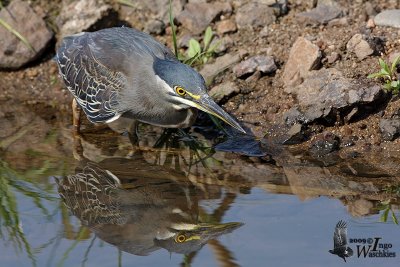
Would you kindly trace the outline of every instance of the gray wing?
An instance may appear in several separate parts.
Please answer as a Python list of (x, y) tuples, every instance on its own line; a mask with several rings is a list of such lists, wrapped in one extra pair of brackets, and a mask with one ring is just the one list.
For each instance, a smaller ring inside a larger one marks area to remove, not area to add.
[[(132, 72), (132, 68), (139, 63), (143, 63), (145, 60), (151, 60), (155, 57), (174, 59), (174, 56), (170, 50), (147, 34), (128, 28), (111, 28), (92, 33), (82, 33), (64, 38), (63, 42), (60, 48), (57, 52), (57, 60), (59, 67), (60, 73), (69, 91), (73, 94), (79, 105), (84, 111), (88, 118), (92, 122), (111, 122), (127, 111), (120, 108), (118, 98), (121, 91), (126, 90), (133, 90), (131, 80)], [(134, 71), (141, 70), (136, 67)]]
[(334, 237), (334, 248), (337, 248), (342, 247), (347, 245), (347, 226), (345, 222), (341, 220), (337, 223), (337, 224), (335, 228)]
[(120, 182), (116, 176), (107, 170), (103, 170), (95, 164), (89, 162), (84, 168), (77, 171), (76, 174), (67, 176), (60, 180), (56, 180), (58, 185), (58, 191), (65, 205), (70, 209), (73, 214), (82, 220), (85, 224), (89, 226), (97, 224), (124, 224), (127, 220), (126, 216), (120, 212), (117, 190), (120, 190)]

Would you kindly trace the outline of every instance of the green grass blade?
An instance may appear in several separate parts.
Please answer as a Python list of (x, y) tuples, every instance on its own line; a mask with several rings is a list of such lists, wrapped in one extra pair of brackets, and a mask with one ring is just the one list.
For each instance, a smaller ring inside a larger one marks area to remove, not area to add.
[(130, 0), (117, 0), (117, 3), (127, 6), (134, 8), (138, 7)]
[(174, 48), (174, 52), (176, 57), (179, 58), (179, 53), (177, 43), (176, 35), (176, 31), (174, 23), (174, 20), (172, 12), (172, 1), (170, 0), (169, 3), (169, 20), (172, 32), (173, 42)]
[(383, 222), (387, 222), (387, 218), (389, 213), (389, 209), (390, 211), (389, 206), (383, 213), (380, 218), (380, 221)]
[(392, 210), (391, 213), (393, 222), (397, 225), (399, 224), (398, 221), (398, 220), (394, 212)]
[(26, 38), (23, 36), (10, 25), (4, 21), (5, 20), (0, 19), (0, 25), (1, 25), (6, 29), (13, 34), (25, 44), (32, 52), (36, 52), (35, 50)]

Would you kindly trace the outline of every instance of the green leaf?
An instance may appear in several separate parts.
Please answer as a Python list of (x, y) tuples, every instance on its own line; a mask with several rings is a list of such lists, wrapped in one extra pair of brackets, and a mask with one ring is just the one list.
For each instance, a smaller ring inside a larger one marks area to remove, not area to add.
[(193, 38), (189, 40), (189, 47), (187, 53), (187, 55), (191, 58), (192, 58), (201, 53), (201, 47), (199, 42)]
[(384, 89), (391, 91), (390, 90), (392, 89), (391, 84), (389, 81), (388, 83), (386, 83), (383, 85)]
[(390, 80), (391, 76), (390, 78), (390, 73), (385, 69), (381, 69), (379, 73), (383, 76), (387, 76)]
[(400, 55), (398, 55), (394, 60), (392, 63), (391, 68), (391, 74), (394, 74), (395, 72), (396, 67), (400, 62)]
[(204, 49), (205, 51), (211, 42), (213, 35), (213, 34), (212, 30), (210, 26), (208, 26), (205, 32), (205, 34), (203, 40), (204, 45)]
[(386, 71), (386, 73), (390, 74), (388, 73), (390, 73), (389, 67), (386, 62), (382, 59), (380, 57), (379, 62), (379, 63), (382, 69)]
[(386, 222), (387, 220), (388, 215), (389, 211), (389, 208), (385, 210), (381, 216), (380, 219), (381, 222)]
[(398, 225), (398, 223), (399, 225), (398, 220), (394, 212), (392, 211), (391, 210), (392, 219), (394, 223)]
[(390, 83), (392, 88), (398, 88), (400, 85), (400, 81), (391, 81), (391, 83)]

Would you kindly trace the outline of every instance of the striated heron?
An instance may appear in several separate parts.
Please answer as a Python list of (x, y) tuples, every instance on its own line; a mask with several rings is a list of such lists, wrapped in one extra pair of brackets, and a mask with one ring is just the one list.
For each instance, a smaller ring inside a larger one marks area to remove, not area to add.
[(95, 32), (84, 32), (64, 38), (56, 56), (59, 68), (60, 74), (69, 90), (74, 96), (73, 109), (75, 131), (79, 133), (80, 121), (80, 107), (92, 123), (108, 123), (116, 120), (121, 117), (126, 117), (134, 120), (128, 131), (132, 134), (136, 129), (138, 121), (167, 128), (181, 128), (190, 127), (194, 122), (197, 116), (197, 109), (217, 117), (238, 130), (245, 133), (242, 127), (233, 118), (214, 102), (207, 93), (204, 79), (199, 73), (189, 66), (181, 63), (169, 49), (149, 35), (131, 28), (122, 27), (105, 29)]
[[(59, 194), (72, 213), (81, 220), (82, 224), (88, 227), (101, 239), (116, 246), (123, 251), (138, 255), (146, 255), (158, 249), (163, 248), (171, 252), (186, 254), (200, 249), (210, 240), (231, 232), (244, 224), (237, 222), (230, 222), (226, 223), (202, 221), (199, 215), (199, 202), (201, 198), (199, 190), (188, 179), (183, 172), (157, 165), (147, 163), (141, 155), (130, 159), (122, 158), (109, 158), (98, 163), (82, 161), (74, 173), (57, 181)], [(211, 197), (208, 192), (207, 198)]]

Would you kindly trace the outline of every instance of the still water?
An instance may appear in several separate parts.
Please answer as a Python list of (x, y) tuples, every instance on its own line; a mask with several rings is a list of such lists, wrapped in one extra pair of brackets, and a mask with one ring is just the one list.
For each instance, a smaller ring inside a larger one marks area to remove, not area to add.
[[(400, 179), (369, 159), (358, 158), (350, 159), (316, 159), (304, 154), (246, 138), (229, 140), (213, 149), (213, 144), (220, 142), (207, 133), (164, 132), (149, 127), (141, 129), (140, 148), (133, 149), (127, 137), (104, 127), (87, 127), (80, 137), (72, 135), (67, 127), (69, 117), (62, 114), (49, 115), (45, 112), (34, 112), (22, 106), (2, 105), (0, 112), (0, 238), (0, 266), (341, 266), (400, 266), (400, 226), (395, 223), (399, 214)], [(334, 247), (334, 231), (339, 219), (347, 223), (347, 246), (353, 250), (353, 255), (345, 260), (328, 252)], [(393, 257), (364, 257), (361, 250), (370, 248), (371, 252), (376, 246), (376, 255), (389, 255)], [(242, 155), (246, 150), (252, 157)], [(260, 157), (265, 152), (273, 155)], [(235, 153), (227, 151), (230, 146)]]

